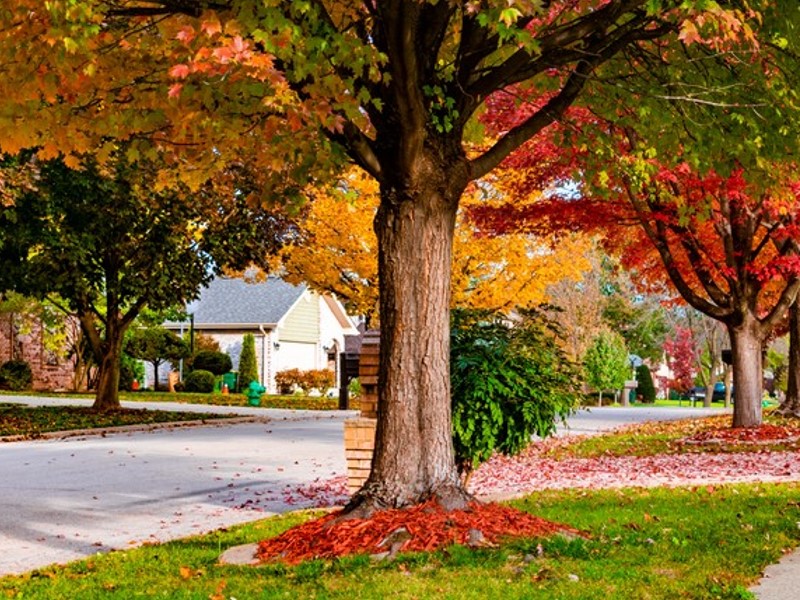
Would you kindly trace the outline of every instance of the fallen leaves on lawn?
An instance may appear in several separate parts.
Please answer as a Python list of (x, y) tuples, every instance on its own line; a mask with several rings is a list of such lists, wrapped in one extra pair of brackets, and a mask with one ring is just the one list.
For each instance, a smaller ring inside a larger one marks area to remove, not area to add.
[(477, 495), (520, 495), (542, 489), (640, 487), (653, 487), (665, 485), (692, 485), (702, 483), (744, 482), (751, 481), (800, 481), (800, 451), (785, 452), (767, 451), (728, 453), (691, 453), (645, 456), (604, 456), (592, 458), (571, 458), (557, 460), (543, 456), (541, 452), (533, 448), (514, 457), (495, 456), (477, 469), (470, 480), (470, 492)]
[(754, 444), (774, 442), (788, 442), (797, 440), (800, 436), (800, 429), (790, 426), (763, 424), (759, 427), (747, 428), (723, 428), (706, 430), (694, 434), (683, 439), (683, 443), (750, 443)]
[(467, 509), (448, 511), (431, 501), (409, 508), (380, 511), (366, 519), (341, 519), (342, 512), (333, 513), (291, 529), (276, 537), (260, 542), (257, 556), (261, 561), (278, 560), (291, 564), (317, 558), (332, 558), (355, 554), (375, 554), (418, 551), (432, 551), (454, 544), (490, 546), (507, 537), (541, 537), (563, 532), (580, 535), (577, 530), (502, 505), (473, 503)]

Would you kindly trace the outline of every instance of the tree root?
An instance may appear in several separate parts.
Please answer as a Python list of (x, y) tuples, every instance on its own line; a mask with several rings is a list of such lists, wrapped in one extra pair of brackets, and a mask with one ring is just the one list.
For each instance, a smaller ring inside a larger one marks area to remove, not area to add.
[(404, 508), (424, 503), (432, 499), (441, 507), (447, 511), (467, 509), (470, 503), (475, 502), (475, 498), (459, 485), (446, 485), (429, 492), (415, 496), (398, 497), (377, 484), (368, 482), (364, 487), (355, 494), (344, 508), (340, 518), (345, 519), (357, 518), (365, 519), (382, 510)]
[(800, 418), (800, 402), (794, 401), (789, 402), (785, 401), (772, 413), (785, 418)]

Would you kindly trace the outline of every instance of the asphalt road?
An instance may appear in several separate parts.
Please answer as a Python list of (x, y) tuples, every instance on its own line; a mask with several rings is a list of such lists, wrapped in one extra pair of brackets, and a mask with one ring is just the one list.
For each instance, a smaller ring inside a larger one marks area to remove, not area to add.
[[(345, 467), (343, 447), (343, 421), (356, 413), (287, 411), (246, 408), (237, 409), (175, 404), (172, 409), (229, 412), (270, 418), (261, 422), (83, 436), (61, 439), (0, 444), (0, 575), (23, 572), (55, 562), (66, 562), (100, 552), (186, 536), (306, 506), (342, 502)], [(701, 409), (652, 409), (637, 407), (593, 409), (575, 415), (563, 433), (583, 433), (605, 430), (625, 423), (655, 419), (673, 419), (701, 414)], [(63, 399), (8, 397), (1, 401), (32, 402), (37, 404), (66, 403)], [(140, 402), (128, 406), (146, 407)]]
[[(186, 536), (302, 507), (341, 501), (345, 468), (343, 445), (343, 420), (354, 413), (318, 413), (260, 410), (272, 417), (266, 422), (182, 428), (0, 444), (0, 575), (22, 572), (55, 562), (66, 562), (100, 552)], [(338, 477), (338, 484), (331, 491), (330, 480)]]

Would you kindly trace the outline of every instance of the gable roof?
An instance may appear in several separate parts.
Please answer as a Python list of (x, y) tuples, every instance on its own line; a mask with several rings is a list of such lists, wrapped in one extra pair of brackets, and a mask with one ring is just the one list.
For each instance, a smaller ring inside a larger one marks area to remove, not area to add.
[(192, 302), (186, 308), (187, 313), (194, 314), (194, 327), (212, 326), (275, 325), (285, 316), (306, 290), (306, 285), (294, 286), (276, 277), (268, 277), (266, 281), (256, 282), (238, 278), (218, 277), (211, 281), (208, 287), (203, 289), (199, 299)]

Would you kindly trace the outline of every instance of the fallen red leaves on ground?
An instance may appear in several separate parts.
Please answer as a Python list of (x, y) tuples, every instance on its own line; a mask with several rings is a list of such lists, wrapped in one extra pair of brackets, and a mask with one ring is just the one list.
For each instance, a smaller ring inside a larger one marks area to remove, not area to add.
[(726, 443), (743, 442), (757, 443), (762, 442), (771, 442), (790, 441), (800, 437), (800, 429), (787, 426), (767, 424), (763, 424), (759, 427), (747, 428), (722, 428), (703, 431), (697, 433), (684, 439), (684, 442), (691, 443), (716, 442)]
[(366, 519), (342, 519), (341, 510), (293, 528), (276, 537), (260, 542), (257, 556), (261, 561), (278, 560), (292, 564), (315, 558), (332, 558), (355, 554), (374, 554), (417, 551), (431, 551), (453, 544), (480, 546), (492, 545), (506, 537), (540, 537), (562, 532), (579, 535), (577, 530), (502, 505), (473, 503), (467, 509), (447, 511), (433, 501), (409, 508), (380, 511)]

